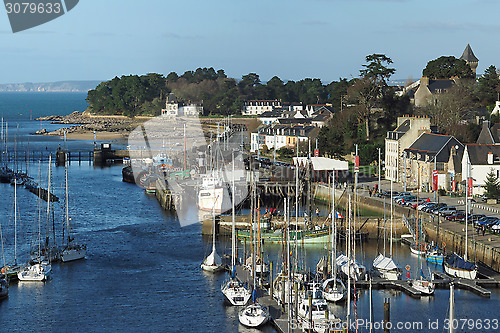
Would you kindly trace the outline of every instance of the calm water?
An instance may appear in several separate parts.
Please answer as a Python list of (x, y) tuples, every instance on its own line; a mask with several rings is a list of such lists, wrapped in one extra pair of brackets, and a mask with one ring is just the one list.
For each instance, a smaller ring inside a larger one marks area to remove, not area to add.
[[(72, 163), (69, 168), (72, 225), (79, 240), (87, 243), (88, 252), (87, 259), (78, 262), (54, 264), (52, 279), (46, 283), (21, 283), (11, 286), (8, 299), (0, 303), (0, 315), (1, 331), (93, 332), (97, 331), (176, 332), (256, 332), (238, 325), (237, 308), (224, 305), (220, 288), (225, 276), (206, 274), (200, 271), (200, 263), (210, 251), (211, 239), (202, 237), (200, 223), (181, 228), (174, 217), (162, 211), (154, 198), (145, 195), (139, 187), (121, 182), (121, 166), (98, 169), (86, 164)], [(437, 290), (435, 296), (416, 300), (398, 291), (380, 290), (373, 292), (375, 321), (381, 321), (383, 314), (382, 305), (385, 297), (391, 297), (391, 319), (395, 322), (423, 322), (424, 332), (443, 332), (443, 322), (447, 315), (449, 290)], [(85, 108), (84, 94), (27, 94), (0, 95), (0, 104), (10, 126), (16, 121), (20, 123), (19, 133), (28, 133), (39, 125), (24, 114), (16, 117), (12, 110), (50, 104), (50, 98), (65, 100), (58, 112), (53, 112), (51, 106), (39, 114), (66, 113)], [(37, 236), (38, 210), (37, 197), (20, 187), (18, 194), (20, 221), (18, 228), (18, 259), (26, 259), (30, 243)], [(456, 317), (475, 320), (499, 318), (500, 293), (494, 290), (491, 299), (484, 299), (468, 291), (456, 290)], [(0, 220), (4, 237), (5, 255), (7, 262), (14, 258), (13, 186), (0, 184)], [(411, 265), (413, 273), (418, 261), (404, 245), (394, 244), (394, 255), (399, 266)], [(369, 266), (378, 252), (383, 250), (383, 243), (370, 242), (359, 248), (358, 258)], [(302, 251), (300, 262), (313, 268), (319, 258), (327, 252), (322, 245)], [(62, 140), (56, 138), (38, 137), (38, 142), (31, 135), (29, 144), (55, 150)], [(368, 292), (362, 291), (357, 307), (358, 318), (368, 318)], [(53, 175), (56, 194), (62, 195), (64, 168), (54, 168)], [(276, 264), (281, 253), (279, 246), (265, 246), (266, 256)], [(63, 220), (61, 204), (55, 204), (55, 219), (59, 240)], [(230, 250), (229, 240), (222, 239), (217, 244), (219, 254)], [(345, 305), (332, 305), (331, 309), (339, 316), (345, 316)], [(67, 142), (76, 147), (91, 147), (92, 143), (81, 141)], [(428, 321), (439, 321), (439, 330), (428, 330)], [(470, 329), (466, 328), (462, 332), (495, 332), (495, 330)], [(32, 164), (29, 169), (33, 176), (37, 176), (38, 164)], [(46, 180), (47, 164), (41, 164), (42, 179)], [(414, 330), (393, 330), (392, 332), (410, 332)], [(262, 331), (273, 332), (268, 326)]]

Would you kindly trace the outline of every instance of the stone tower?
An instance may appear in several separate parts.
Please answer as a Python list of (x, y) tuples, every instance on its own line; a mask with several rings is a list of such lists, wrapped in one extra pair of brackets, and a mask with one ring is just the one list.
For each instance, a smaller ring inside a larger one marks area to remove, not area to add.
[(476, 70), (478, 66), (478, 61), (479, 61), (475, 55), (474, 54), (469, 44), (468, 44), (465, 49), (460, 59), (465, 60), (466, 62), (470, 67), (475, 76), (476, 74)]

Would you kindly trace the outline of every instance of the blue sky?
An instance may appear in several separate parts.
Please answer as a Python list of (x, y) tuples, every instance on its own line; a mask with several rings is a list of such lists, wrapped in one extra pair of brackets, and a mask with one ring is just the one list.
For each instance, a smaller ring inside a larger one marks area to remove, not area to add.
[(0, 50), (1, 54), (0, 83), (39, 82), (66, 80), (106, 80), (115, 76), (155, 72), (167, 74), (173, 70), (179, 74), (200, 67), (212, 67), (225, 70), (228, 76), (237, 78), (254, 71), (265, 81), (276, 75), (284, 80), (298, 80), (308, 77), (319, 78), (324, 82), (357, 76), (367, 54), (383, 53), (392, 58), (396, 72), (392, 79), (419, 78), (427, 62), (443, 55), (460, 56), (468, 42), (480, 61), (477, 71), (481, 73), (492, 64), (500, 68), (499, 19), (500, 1), (494, 0), (251, 0), (186, 0), (178, 1), (152, 0), (137, 1), (125, 0), (81, 0), (75, 8), (61, 17), (35, 28), (12, 34), (6, 12), (0, 12)]

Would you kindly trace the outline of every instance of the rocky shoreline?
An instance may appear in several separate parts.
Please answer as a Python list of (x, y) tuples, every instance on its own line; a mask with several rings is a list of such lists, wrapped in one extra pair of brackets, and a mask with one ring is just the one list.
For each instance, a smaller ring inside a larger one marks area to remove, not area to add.
[(64, 133), (69, 134), (93, 134), (94, 132), (99, 133), (111, 133), (120, 136), (126, 137), (132, 130), (145, 121), (144, 119), (133, 119), (125, 117), (95, 116), (90, 115), (85, 112), (81, 113), (78, 110), (66, 116), (55, 115), (37, 118), (38, 121), (48, 121), (53, 124), (62, 124), (75, 125), (49, 132), (44, 128), (31, 134), (38, 135), (43, 135), (64, 136)]

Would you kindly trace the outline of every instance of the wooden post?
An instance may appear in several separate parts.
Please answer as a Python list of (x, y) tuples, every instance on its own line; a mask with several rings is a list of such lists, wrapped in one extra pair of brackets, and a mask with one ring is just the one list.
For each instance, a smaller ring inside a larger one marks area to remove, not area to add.
[(271, 261), (270, 264), (270, 290), (269, 288), (270, 292), (270, 296), (273, 297), (273, 261)]
[(313, 332), (313, 328), (312, 313), (312, 294), (310, 294), (308, 298), (309, 304), (308, 314), (309, 324), (309, 332)]
[(390, 333), (390, 329), (389, 325), (390, 321), (390, 298), (385, 298), (384, 303), (384, 333)]

